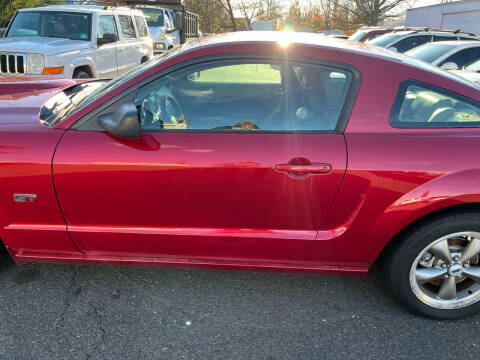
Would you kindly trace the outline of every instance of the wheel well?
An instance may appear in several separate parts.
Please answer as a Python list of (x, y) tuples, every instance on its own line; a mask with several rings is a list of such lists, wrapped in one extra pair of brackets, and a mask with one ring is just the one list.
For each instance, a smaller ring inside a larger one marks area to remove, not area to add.
[(388, 250), (404, 238), (404, 236), (410, 232), (414, 229), (438, 217), (457, 212), (464, 211), (474, 211), (480, 213), (480, 203), (468, 203), (466, 204), (461, 204), (443, 208), (425, 215), (411, 223), (404, 228), (395, 235), (388, 243), (384, 248), (377, 258), (375, 262), (379, 262), (384, 256), (388, 251)]
[(168, 48), (168, 49), (172, 49), (173, 47), (173, 45), (169, 45)]
[(87, 72), (92, 78), (93, 76), (93, 74), (89, 66), (88, 65), (84, 65), (82, 66), (76, 67), (73, 72), (73, 75), (77, 70), (81, 70)]

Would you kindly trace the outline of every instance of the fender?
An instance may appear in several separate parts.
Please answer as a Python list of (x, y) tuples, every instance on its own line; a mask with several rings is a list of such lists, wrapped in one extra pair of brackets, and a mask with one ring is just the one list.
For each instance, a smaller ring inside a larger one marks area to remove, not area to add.
[(82, 66), (88, 66), (91, 70), (94, 78), (98, 78), (99, 76), (95, 63), (91, 57), (89, 56), (82, 56), (68, 60), (66, 64), (65, 65), (64, 71), (64, 75), (70, 78), (72, 78), (74, 70), (79, 67)]
[(425, 216), (436, 211), (458, 205), (480, 203), (480, 182), (475, 180), (480, 178), (480, 169), (472, 169), (447, 174), (436, 178), (425, 183), (405, 194), (392, 204), (373, 222), (368, 231), (372, 238), (376, 237), (376, 234), (383, 234), (378, 240), (382, 248), (402, 230), (411, 224)]

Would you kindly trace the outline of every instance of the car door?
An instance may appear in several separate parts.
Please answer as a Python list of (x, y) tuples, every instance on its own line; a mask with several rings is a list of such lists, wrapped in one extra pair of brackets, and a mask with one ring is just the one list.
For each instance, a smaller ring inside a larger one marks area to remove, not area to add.
[[(59, 201), (71, 235), (78, 247), (87, 254), (108, 255), (148, 256), (235, 261), (297, 262), (303, 259), (313, 243), (341, 184), (346, 168), (346, 147), (342, 131), (348, 111), (345, 106), (354, 77), (348, 69), (298, 62), (224, 59), (197, 64), (170, 72), (129, 93), (113, 104), (100, 109), (74, 130), (67, 131), (58, 145), (53, 164), (55, 183)], [(123, 104), (132, 102), (138, 108), (141, 127), (140, 139), (121, 138), (104, 132), (97, 125), (97, 117), (110, 114)], [(204, 84), (221, 83), (224, 96), (214, 96), (204, 90)], [(258, 96), (261, 89), (268, 90), (268, 95)]]
[[(97, 47), (95, 53), (97, 70), (100, 78), (115, 78), (117, 75), (117, 69), (118, 65), (117, 60), (117, 41)], [(118, 40), (119, 37), (114, 16), (113, 15), (100, 15), (98, 18), (97, 38), (102, 38), (106, 35), (115, 35)]]
[(122, 35), (122, 41), (117, 44), (118, 73), (120, 75), (130, 70), (136, 66), (140, 63), (140, 53), (136, 47), (140, 46), (135, 29), (134, 24), (132, 17), (128, 15), (121, 14), (117, 16), (118, 20), (119, 28)]

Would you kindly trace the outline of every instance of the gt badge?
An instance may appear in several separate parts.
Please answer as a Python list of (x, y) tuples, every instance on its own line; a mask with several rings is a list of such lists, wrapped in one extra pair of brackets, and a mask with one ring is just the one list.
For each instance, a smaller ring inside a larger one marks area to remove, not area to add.
[(26, 202), (33, 203), (37, 196), (36, 194), (18, 194), (16, 193), (12, 195), (15, 202), (25, 203)]

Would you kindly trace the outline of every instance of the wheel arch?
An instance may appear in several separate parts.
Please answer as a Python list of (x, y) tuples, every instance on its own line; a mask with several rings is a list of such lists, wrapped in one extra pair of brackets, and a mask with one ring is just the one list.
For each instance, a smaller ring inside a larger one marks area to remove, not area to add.
[(476, 212), (480, 215), (480, 201), (478, 202), (464, 203), (453, 205), (448, 206), (432, 211), (418, 218), (411, 222), (406, 226), (401, 229), (390, 239), (380, 252), (375, 260), (376, 263), (381, 262), (389, 251), (391, 249), (400, 242), (410, 233), (422, 225), (440, 217), (455, 213), (462, 212)]

